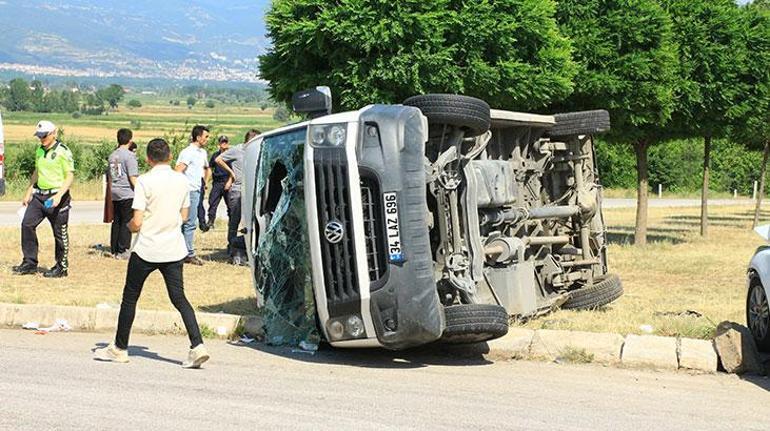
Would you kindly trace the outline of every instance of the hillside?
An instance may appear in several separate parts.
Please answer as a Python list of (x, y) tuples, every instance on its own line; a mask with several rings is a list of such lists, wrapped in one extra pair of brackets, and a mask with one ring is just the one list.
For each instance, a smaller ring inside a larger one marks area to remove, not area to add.
[(256, 81), (257, 57), (267, 46), (263, 17), (270, 0), (165, 0), (161, 2), (146, 0), (134, 0), (130, 4), (117, 0), (68, 0), (64, 1), (34, 0), (17, 1), (0, 0), (0, 28), (4, 32), (0, 42), (0, 70), (11, 70), (52, 75), (150, 78), (199, 79), (223, 81)]

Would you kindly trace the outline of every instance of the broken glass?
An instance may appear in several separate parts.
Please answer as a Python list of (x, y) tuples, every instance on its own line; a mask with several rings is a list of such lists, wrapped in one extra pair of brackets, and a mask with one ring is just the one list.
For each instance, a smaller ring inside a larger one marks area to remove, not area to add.
[(269, 137), (263, 141), (257, 173), (255, 198), (261, 201), (261, 214), (266, 218), (265, 231), (260, 233), (256, 254), (256, 270), (257, 288), (264, 302), (263, 317), (267, 343), (275, 345), (316, 346), (320, 338), (316, 323), (316, 313), (312, 282), (303, 182), (303, 156), (307, 128), (300, 129)]

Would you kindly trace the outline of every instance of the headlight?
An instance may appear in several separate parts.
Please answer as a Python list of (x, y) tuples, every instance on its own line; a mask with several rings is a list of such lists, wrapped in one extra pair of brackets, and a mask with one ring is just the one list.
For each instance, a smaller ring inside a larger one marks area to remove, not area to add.
[(350, 315), (332, 319), (326, 323), (327, 334), (329, 338), (329, 341), (340, 341), (354, 339), (364, 338), (366, 334), (364, 323), (362, 319), (359, 315)]
[(319, 147), (340, 147), (344, 145), (346, 138), (347, 126), (344, 122), (338, 124), (316, 125), (310, 127), (310, 136), (313, 145)]

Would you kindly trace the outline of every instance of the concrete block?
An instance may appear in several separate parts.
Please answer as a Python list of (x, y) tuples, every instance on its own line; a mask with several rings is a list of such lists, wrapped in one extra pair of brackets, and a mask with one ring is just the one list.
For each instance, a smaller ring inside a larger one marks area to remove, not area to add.
[(489, 355), (496, 358), (511, 359), (519, 359), (528, 357), (535, 331), (530, 329), (520, 328), (510, 328), (508, 332), (505, 336), (488, 342), (489, 351)]
[(14, 312), (11, 326), (20, 327), (29, 322), (37, 322), (42, 326), (49, 326), (53, 324), (57, 318), (55, 314), (55, 307), (48, 305), (27, 304), (23, 305), (19, 304), (14, 307)]
[(106, 308), (104, 309), (100, 308), (96, 309), (94, 325), (94, 330), (99, 331), (114, 331), (117, 326), (119, 311), (118, 309)]
[(550, 330), (536, 330), (530, 348), (530, 357), (554, 360), (571, 350), (581, 350), (593, 356), (593, 362), (605, 364), (612, 364), (620, 362), (620, 356), (624, 341), (623, 337), (617, 334), (605, 333), (597, 333), (578, 331)]
[(678, 369), (677, 344), (677, 339), (670, 337), (628, 335), (625, 340), (622, 355), (622, 364), (631, 367), (637, 367), (674, 370)]
[(53, 311), (54, 321), (46, 322), (46, 325), (53, 324), (56, 319), (65, 319), (74, 331), (88, 331), (93, 330), (95, 322), (96, 308), (84, 307), (54, 306)]
[(716, 373), (718, 358), (712, 340), (702, 340), (681, 338), (679, 348), (679, 368), (701, 371), (711, 373)]
[(15, 308), (13, 304), (0, 304), (0, 326), (11, 326), (13, 323), (15, 311)]
[(719, 358), (725, 370), (729, 373), (734, 373), (738, 374), (747, 373), (763, 373), (758, 351), (752, 335), (748, 328), (735, 322), (724, 321), (717, 326), (716, 335), (714, 342)]

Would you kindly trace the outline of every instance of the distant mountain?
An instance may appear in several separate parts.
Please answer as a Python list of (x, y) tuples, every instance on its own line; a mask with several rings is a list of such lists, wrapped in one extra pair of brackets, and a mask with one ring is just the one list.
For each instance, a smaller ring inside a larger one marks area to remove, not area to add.
[(263, 53), (269, 44), (265, 37), (264, 16), (271, 0), (134, 0), (130, 2), (115, 0), (0, 0), (0, 70), (15, 70), (30, 73), (76, 76), (118, 76), (142, 78), (198, 79), (226, 81), (257, 81), (257, 56)]

